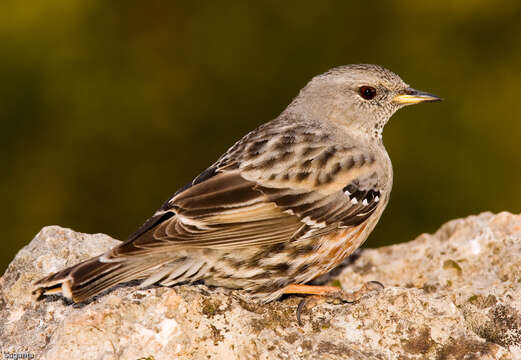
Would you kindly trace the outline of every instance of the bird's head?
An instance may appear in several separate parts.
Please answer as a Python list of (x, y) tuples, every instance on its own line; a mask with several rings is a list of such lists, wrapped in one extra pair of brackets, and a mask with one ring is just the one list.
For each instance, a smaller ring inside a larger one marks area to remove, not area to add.
[(399, 109), (405, 106), (425, 102), (438, 101), (442, 99), (431, 94), (413, 89), (397, 75), (381, 66), (368, 64), (356, 64), (334, 68), (323, 74), (314, 77), (300, 92), (288, 109), (302, 113), (307, 117), (314, 117), (318, 120), (327, 120), (362, 130), (374, 136), (380, 137), (384, 126), (392, 115)]

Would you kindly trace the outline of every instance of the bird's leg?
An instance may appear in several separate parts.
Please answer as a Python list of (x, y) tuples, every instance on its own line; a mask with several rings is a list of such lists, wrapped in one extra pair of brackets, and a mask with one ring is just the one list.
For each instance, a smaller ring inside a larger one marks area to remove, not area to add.
[(284, 288), (284, 294), (301, 294), (310, 295), (302, 300), (298, 305), (296, 314), (299, 325), (302, 325), (300, 317), (303, 310), (308, 310), (317, 305), (326, 302), (332, 302), (336, 303), (345, 302), (350, 303), (358, 301), (361, 297), (370, 292), (382, 290), (384, 287), (380, 282), (374, 281), (368, 281), (361, 288), (356, 291), (350, 293), (344, 291), (340, 288), (332, 286), (321, 286), (297, 284), (290, 284)]
[(356, 291), (350, 293), (344, 291), (340, 288), (335, 286), (321, 286), (315, 285), (293, 284), (286, 286), (283, 290), (283, 294), (300, 294), (320, 296), (326, 299), (337, 299), (343, 302), (351, 303), (356, 301), (369, 292), (383, 289), (384, 286), (379, 281), (369, 281), (362, 285), (362, 287)]

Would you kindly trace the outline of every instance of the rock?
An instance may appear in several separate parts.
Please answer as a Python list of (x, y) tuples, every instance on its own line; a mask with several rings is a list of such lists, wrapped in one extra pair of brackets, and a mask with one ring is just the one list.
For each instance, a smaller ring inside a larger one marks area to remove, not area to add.
[(105, 235), (86, 235), (55, 226), (42, 229), (32, 242), (20, 251), (0, 280), (0, 340), (4, 357), (15, 354), (31, 354), (38, 359), (286, 359), (512, 359), (521, 357), (521, 216), (504, 213), (496, 215), (486, 213), (449, 222), (433, 235), (423, 235), (411, 242), (375, 249), (365, 249), (330, 281), (340, 283), (344, 289), (354, 289), (373, 279), (386, 285), (386, 290), (366, 296), (354, 304), (321, 304), (304, 314), (302, 328), (296, 321), (295, 310), (300, 298), (292, 296), (263, 306), (247, 301), (241, 292), (201, 285), (184, 285), (171, 288), (153, 287), (144, 290), (128, 284), (107, 292), (84, 304), (71, 304), (56, 295), (37, 302), (31, 294), (32, 283), (44, 275), (98, 254), (119, 242)]

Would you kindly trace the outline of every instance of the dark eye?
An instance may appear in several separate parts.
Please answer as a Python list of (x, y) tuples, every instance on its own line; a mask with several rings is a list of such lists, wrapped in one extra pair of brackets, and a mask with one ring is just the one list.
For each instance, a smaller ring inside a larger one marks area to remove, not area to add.
[(370, 100), (374, 98), (376, 94), (376, 89), (372, 87), (368, 86), (363, 86), (359, 88), (359, 92), (363, 99)]

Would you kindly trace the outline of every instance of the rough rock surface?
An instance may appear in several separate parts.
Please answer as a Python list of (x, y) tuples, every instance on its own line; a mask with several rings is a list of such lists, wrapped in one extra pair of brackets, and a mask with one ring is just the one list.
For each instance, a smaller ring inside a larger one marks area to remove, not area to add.
[(3, 356), (15, 354), (32, 354), (38, 359), (339, 359), (521, 359), (521, 216), (504, 213), (496, 215), (485, 213), (480, 215), (449, 222), (433, 235), (423, 235), (411, 242), (363, 251), (335, 277), (328, 279), (348, 289), (357, 288), (366, 281), (377, 280), (386, 285), (386, 290), (365, 297), (355, 304), (321, 304), (303, 315), (303, 326), (298, 326), (294, 311), (300, 299), (291, 297), (263, 306), (244, 301), (241, 292), (199, 285), (168, 288), (154, 287), (142, 290), (134, 286), (121, 286), (85, 304), (73, 305), (56, 296), (36, 303), (31, 293), (32, 283), (42, 276), (104, 251), (118, 242), (105, 235), (87, 235), (54, 226), (44, 228), (15, 258), (0, 281), (0, 340)]

